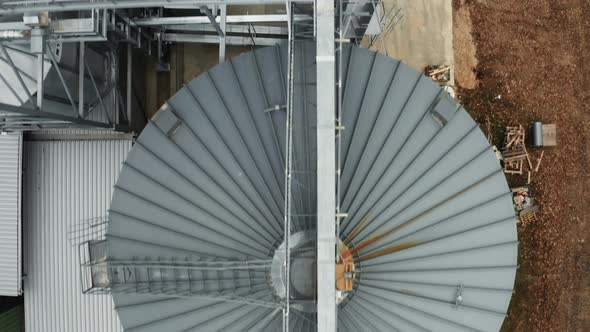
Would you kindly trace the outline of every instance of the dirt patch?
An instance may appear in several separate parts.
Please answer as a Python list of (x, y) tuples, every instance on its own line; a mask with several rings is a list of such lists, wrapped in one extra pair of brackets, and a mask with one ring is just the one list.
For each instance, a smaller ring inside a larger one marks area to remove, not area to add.
[[(590, 2), (586, 0), (506, 0), (484, 1), (454, 1), (455, 18), (454, 31), (459, 37), (465, 34), (465, 27), (470, 17), (477, 61), (475, 75), (479, 83), (476, 89), (457, 76), (459, 96), (475, 118), (484, 124), (487, 118), (491, 122), (495, 144), (501, 144), (502, 130), (507, 125), (528, 124), (533, 121), (557, 124), (558, 147), (547, 148), (539, 171), (532, 180), (532, 187), (541, 206), (538, 221), (519, 227), (520, 255), (515, 291), (503, 331), (590, 331), (590, 237), (590, 192), (590, 155), (588, 148), (590, 141), (590, 15)], [(471, 59), (462, 42), (455, 42), (455, 57), (457, 64)], [(514, 185), (523, 184), (524, 177), (510, 177), (509, 182)], [(465, 70), (457, 67), (456, 75)], [(531, 149), (537, 157), (540, 151)]]
[(477, 87), (478, 82), (476, 76), (477, 59), (476, 58), (476, 50), (472, 34), (472, 22), (470, 13), (468, 7), (463, 5), (465, 0), (454, 0), (453, 20), (454, 24), (453, 33), (453, 44), (455, 55), (455, 60), (454, 67), (456, 84), (464, 88), (473, 89)]

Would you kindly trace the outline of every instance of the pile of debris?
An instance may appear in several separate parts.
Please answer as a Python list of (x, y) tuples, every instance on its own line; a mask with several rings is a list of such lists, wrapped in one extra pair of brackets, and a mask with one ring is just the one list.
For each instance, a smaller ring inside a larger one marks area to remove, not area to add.
[(504, 173), (509, 174), (523, 175), (527, 171), (527, 184), (530, 184), (533, 172), (537, 172), (543, 157), (544, 152), (542, 151), (540, 156), (536, 162), (535, 167), (526, 148), (526, 129), (520, 125), (517, 127), (506, 127), (506, 134), (504, 144), (502, 151), (502, 156), (504, 167)]
[(534, 162), (527, 149), (526, 140), (527, 131), (522, 125), (506, 127), (506, 133), (502, 149), (496, 152), (503, 165), (504, 173), (514, 175), (526, 175), (526, 185), (511, 188), (513, 195), (513, 202), (515, 211), (519, 218), (521, 224), (525, 225), (536, 220), (536, 213), (539, 209), (529, 189), (533, 173), (538, 171), (545, 151), (541, 152)]
[(519, 187), (510, 188), (513, 194), (513, 200), (514, 208), (519, 217), (521, 223), (525, 225), (532, 222), (536, 220), (536, 214), (539, 210), (539, 206), (535, 204), (535, 200), (530, 193), (528, 186), (521, 186)]
[(448, 65), (438, 65), (436, 66), (430, 66), (426, 67), (425, 72), (426, 75), (439, 84), (443, 85), (447, 83), (451, 80), (451, 67)]

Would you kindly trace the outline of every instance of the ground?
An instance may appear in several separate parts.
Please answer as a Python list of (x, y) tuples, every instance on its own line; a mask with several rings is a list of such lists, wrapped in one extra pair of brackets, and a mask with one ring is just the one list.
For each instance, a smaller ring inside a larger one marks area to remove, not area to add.
[[(520, 258), (515, 290), (503, 331), (590, 331), (590, 227), (588, 223), (590, 214), (589, 172), (590, 156), (588, 150), (590, 139), (590, 0), (453, 0), (454, 20), (455, 75), (459, 97), (486, 131), (489, 120), (495, 144), (501, 144), (502, 130), (508, 125), (527, 125), (534, 121), (557, 124), (558, 146), (544, 149), (545, 153), (539, 172), (533, 176), (531, 186), (541, 207), (537, 221), (519, 226)], [(513, 177), (508, 179), (512, 185), (523, 184), (525, 178)], [(541, 151), (537, 150), (530, 151), (537, 157)]]
[[(383, 0), (385, 26), (383, 35), (383, 39), (377, 37), (370, 49), (386, 54), (391, 57), (400, 60), (419, 71), (423, 71), (427, 65), (453, 65), (453, 25), (451, 0)], [(364, 38), (362, 45), (366, 47), (369, 43), (369, 38)]]

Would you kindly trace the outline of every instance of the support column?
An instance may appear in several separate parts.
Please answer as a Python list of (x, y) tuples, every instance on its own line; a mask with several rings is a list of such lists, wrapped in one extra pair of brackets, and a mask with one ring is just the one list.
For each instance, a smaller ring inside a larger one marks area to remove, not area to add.
[(37, 82), (37, 91), (36, 104), (37, 108), (42, 108), (43, 104), (44, 88), (44, 65), (45, 43), (45, 30), (41, 28), (37, 27), (32, 29), (31, 38), (31, 50), (37, 57), (36, 61), (37, 71), (36, 84)]
[(220, 27), (223, 34), (220, 35), (219, 46), (219, 63), (223, 63), (225, 61), (226, 49), (226, 40), (225, 36), (226, 32), (226, 26), (227, 6), (225, 5), (221, 5), (220, 8), (221, 13), (220, 18)]
[(84, 90), (85, 68), (85, 42), (81, 40), (79, 48), (79, 68), (78, 79), (79, 77), (78, 84), (78, 112), (80, 118), (85, 118), (84, 101)]
[(127, 118), (129, 126), (131, 126), (132, 120), (132, 91), (133, 93), (132, 86), (132, 69), (133, 65), (132, 54), (132, 45), (128, 43), (127, 50), (127, 67), (126, 98), (126, 110)]
[(336, 317), (337, 317), (335, 268), (336, 262), (336, 181), (335, 106), (335, 77), (334, 0), (317, 0), (316, 4), (317, 28), (316, 42), (317, 82), (317, 220), (317, 286), (318, 292), (317, 321), (318, 331), (327, 332), (336, 331)]

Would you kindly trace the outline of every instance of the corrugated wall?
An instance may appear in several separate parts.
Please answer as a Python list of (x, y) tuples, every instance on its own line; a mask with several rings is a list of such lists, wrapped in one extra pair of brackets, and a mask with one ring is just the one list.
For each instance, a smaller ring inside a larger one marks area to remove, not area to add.
[(110, 204), (112, 190), (122, 164), (132, 144), (131, 140), (87, 140), (83, 141), (44, 141), (26, 142), (24, 146), (24, 156), (25, 168), (23, 189), (24, 195), (25, 267), (26, 278), (24, 282), (25, 304), (25, 328), (31, 332), (99, 332), (122, 331), (121, 325), (113, 307), (111, 295), (82, 295), (77, 247), (72, 245), (70, 233), (74, 226), (82, 221), (105, 216)]
[(0, 135), (0, 295), (7, 296), (18, 296), (21, 291), (21, 220), (21, 161), (22, 135), (18, 134), (11, 134), (7, 135)]

